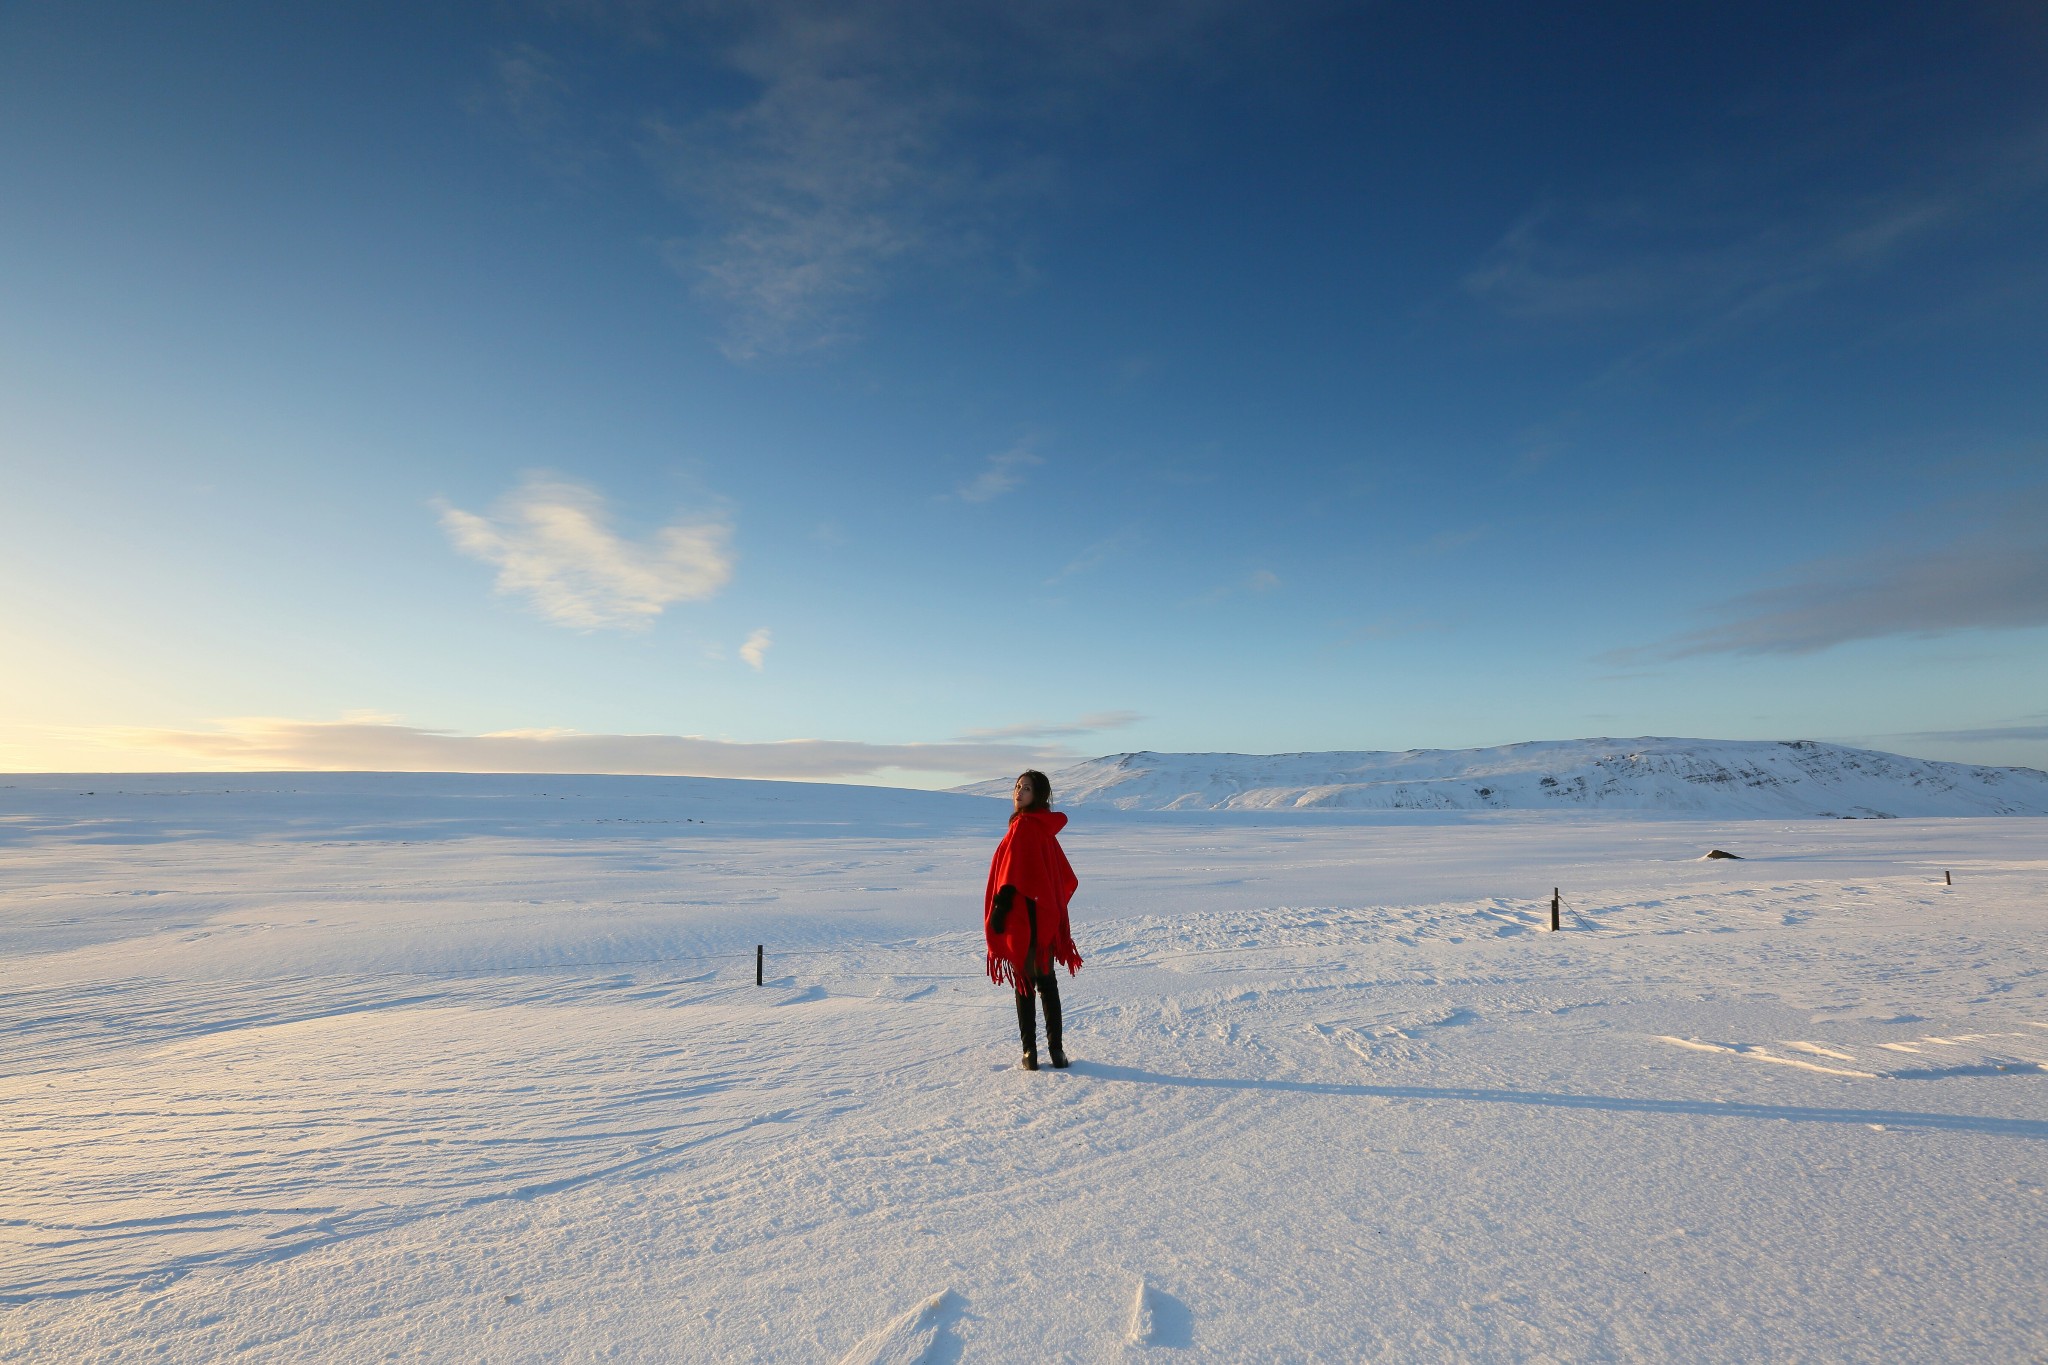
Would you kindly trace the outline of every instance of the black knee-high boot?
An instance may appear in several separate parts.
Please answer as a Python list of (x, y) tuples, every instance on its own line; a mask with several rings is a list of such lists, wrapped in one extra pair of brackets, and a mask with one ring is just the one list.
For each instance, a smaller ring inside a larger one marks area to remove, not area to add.
[(1039, 1069), (1036, 1034), (1036, 1007), (1032, 996), (1027, 993), (1017, 993), (1016, 998), (1017, 1018), (1022, 1048), (1021, 1069), (1034, 1071)]
[(1064, 1069), (1070, 1064), (1063, 1048), (1063, 1023), (1060, 997), (1056, 976), (1050, 973), (1037, 979), (1036, 985), (1045, 1016), (1045, 1028), (1051, 1064), (1055, 1069)]

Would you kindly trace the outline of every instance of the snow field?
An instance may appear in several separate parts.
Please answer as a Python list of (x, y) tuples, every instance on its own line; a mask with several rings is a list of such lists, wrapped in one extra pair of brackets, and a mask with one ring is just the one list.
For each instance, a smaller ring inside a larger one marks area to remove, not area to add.
[[(1064, 984), (1073, 1072), (1018, 1073), (1008, 1000), (979, 974), (978, 894), (1002, 808), (965, 799), (812, 788), (801, 818), (757, 814), (755, 784), (669, 785), (680, 814), (648, 815), (605, 779), (489, 823), (451, 812), (498, 789), (396, 777), (368, 829), (358, 791), (195, 812), (165, 792), (77, 815), (42, 791), (0, 792), (0, 1027), (10, 1042), (0, 1067), (0, 1359), (210, 1360), (2033, 1359), (2048, 1351), (2040, 1246), (2048, 1217), (2048, 1007), (2039, 966), (2048, 853), (2035, 820), (1711, 823), (1582, 817), (1079, 817), (1065, 842), (1084, 881), (1075, 923), (1089, 965)], [(1565, 887), (1567, 933), (1545, 934), (1549, 887)], [(769, 943), (768, 986), (752, 985), (752, 943)], [(1698, 862), (1715, 843), (1747, 861)]]

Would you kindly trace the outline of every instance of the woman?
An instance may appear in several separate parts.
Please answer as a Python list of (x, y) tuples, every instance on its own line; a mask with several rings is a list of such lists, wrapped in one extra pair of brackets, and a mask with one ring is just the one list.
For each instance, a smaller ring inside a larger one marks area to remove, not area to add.
[(1061, 1006), (1053, 964), (1064, 963), (1072, 975), (1083, 963), (1069, 930), (1068, 903), (1079, 883), (1056, 838), (1068, 818), (1050, 809), (1051, 784), (1044, 773), (1031, 769), (1018, 776), (1014, 791), (1015, 808), (1008, 830), (993, 856), (985, 898), (985, 928), (988, 946), (987, 965), (992, 981), (1014, 987), (1022, 1051), (1021, 1069), (1036, 1071), (1038, 1066), (1034, 993), (1043, 1003), (1050, 1060), (1055, 1069), (1070, 1065), (1063, 1048)]

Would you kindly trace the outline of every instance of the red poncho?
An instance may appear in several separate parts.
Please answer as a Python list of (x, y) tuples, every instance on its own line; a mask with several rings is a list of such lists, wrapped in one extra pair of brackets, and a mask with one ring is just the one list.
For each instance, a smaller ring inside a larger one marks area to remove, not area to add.
[[(1049, 974), (1055, 961), (1067, 965), (1071, 976), (1083, 963), (1071, 935), (1067, 905), (1079, 883), (1055, 836), (1067, 823), (1066, 814), (1033, 810), (1017, 814), (994, 854), (986, 888), (984, 920), (988, 946), (987, 965), (991, 980), (1021, 990), (1027, 978)], [(1006, 884), (1017, 888), (1013, 903), (1000, 933), (990, 927), (997, 891)]]

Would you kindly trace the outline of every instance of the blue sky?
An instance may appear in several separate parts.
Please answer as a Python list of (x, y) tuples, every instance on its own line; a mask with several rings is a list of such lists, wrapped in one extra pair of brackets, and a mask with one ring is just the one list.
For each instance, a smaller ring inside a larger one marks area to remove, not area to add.
[(2026, 4), (1399, 5), (1071, 2), (130, 6), (26, 0), (0, 13), (0, 768), (40, 770), (305, 766), (649, 770), (939, 784), (1102, 751), (1453, 747), (1600, 734), (1839, 739), (1932, 757), (2048, 765), (2048, 16)]

